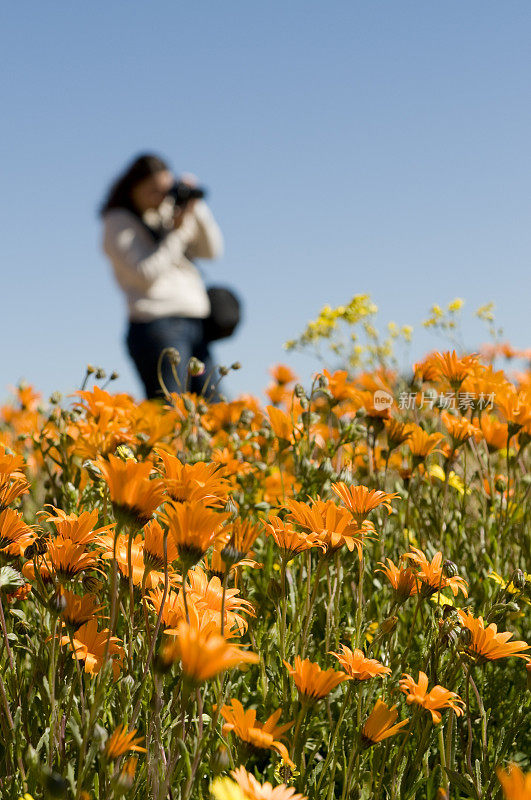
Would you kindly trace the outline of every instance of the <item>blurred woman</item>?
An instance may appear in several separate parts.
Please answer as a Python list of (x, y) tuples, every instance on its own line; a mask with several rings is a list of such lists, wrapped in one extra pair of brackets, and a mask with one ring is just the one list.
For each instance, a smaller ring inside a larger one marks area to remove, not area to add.
[[(167, 195), (177, 180), (165, 162), (155, 155), (145, 154), (136, 158), (114, 182), (101, 208), (103, 224), (103, 248), (113, 267), (115, 277), (126, 298), (128, 311), (127, 347), (149, 399), (163, 396), (157, 370), (160, 355), (165, 348), (172, 347), (179, 351), (180, 362), (177, 368), (180, 385), (175, 381), (169, 360), (165, 357), (162, 363), (162, 380), (169, 391), (183, 391), (186, 381), (188, 360), (193, 356), (205, 364), (204, 374), (190, 378), (189, 389), (200, 394), (205, 381), (214, 369), (204, 330), (204, 321), (210, 313), (209, 299), (202, 278), (192, 259), (219, 257), (224, 244), (221, 232), (204, 200), (196, 199), (178, 205)], [(196, 183), (194, 176), (181, 176), (180, 180), (192, 186)]]

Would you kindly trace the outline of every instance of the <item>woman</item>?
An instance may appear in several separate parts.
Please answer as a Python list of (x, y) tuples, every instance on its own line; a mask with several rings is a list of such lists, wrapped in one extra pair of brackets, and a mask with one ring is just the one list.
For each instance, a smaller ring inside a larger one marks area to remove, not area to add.
[[(150, 399), (163, 395), (157, 372), (159, 357), (164, 348), (172, 347), (179, 351), (180, 362), (177, 368), (180, 384), (175, 383), (169, 358), (165, 357), (162, 363), (162, 378), (168, 391), (183, 391), (186, 382), (188, 360), (194, 356), (206, 365), (202, 376), (193, 376), (189, 382), (190, 390), (200, 393), (208, 376), (213, 373), (213, 366), (203, 328), (210, 311), (209, 299), (199, 272), (193, 262), (194, 258), (215, 258), (221, 254), (223, 245), (221, 232), (204, 200), (190, 200), (184, 206), (176, 205), (167, 195), (176, 181), (167, 164), (157, 156), (146, 154), (135, 159), (113, 184), (101, 209), (104, 227), (103, 249), (111, 261), (116, 279), (127, 299), (129, 319), (127, 346), (145, 388), (146, 397)], [(180, 179), (192, 185), (196, 182), (191, 175)]]

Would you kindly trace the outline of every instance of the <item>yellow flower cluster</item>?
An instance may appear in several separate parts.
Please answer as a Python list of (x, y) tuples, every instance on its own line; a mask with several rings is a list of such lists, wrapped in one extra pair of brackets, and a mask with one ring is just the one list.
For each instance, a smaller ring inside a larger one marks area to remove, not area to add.
[(464, 304), (463, 298), (456, 298), (449, 303), (445, 310), (440, 305), (436, 304), (432, 305), (430, 309), (430, 316), (422, 323), (425, 328), (436, 328), (443, 331), (453, 331), (457, 326), (457, 316)]
[[(377, 314), (378, 308), (367, 293), (354, 296), (348, 304), (333, 308), (329, 305), (324, 306), (315, 320), (309, 322), (306, 328), (298, 339), (289, 340), (284, 346), (287, 351), (312, 346), (316, 347), (325, 341), (331, 352), (352, 369), (379, 366), (393, 360), (394, 343), (401, 338), (408, 343), (412, 340), (413, 327), (409, 325), (398, 326), (394, 321), (387, 325), (387, 338), (382, 338), (379, 331), (372, 322), (372, 318)], [(347, 342), (341, 337), (339, 328), (340, 322), (349, 328)], [(361, 326), (361, 332), (365, 337), (365, 345), (359, 341), (360, 331), (356, 326)]]

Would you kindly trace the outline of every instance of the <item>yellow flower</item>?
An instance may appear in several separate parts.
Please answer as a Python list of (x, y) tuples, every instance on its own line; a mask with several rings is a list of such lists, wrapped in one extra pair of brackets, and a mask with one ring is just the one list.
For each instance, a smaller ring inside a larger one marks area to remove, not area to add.
[(476, 310), (475, 315), (479, 318), (486, 321), (493, 321), (494, 317), (492, 313), (495, 305), (492, 301), (480, 307)]
[[(454, 471), (450, 471), (448, 479), (448, 485), (453, 488), (462, 496), (465, 494), (465, 488), (462, 480)], [(445, 474), (443, 468), (436, 464), (432, 464), (428, 470), (428, 474), (432, 477), (442, 482), (445, 482)], [(467, 486), (466, 491), (467, 496), (471, 493), (471, 489)]]
[(453, 599), (446, 596), (442, 594), (435, 594), (431, 596), (430, 600), (434, 603), (439, 605), (442, 607), (448, 606), (450, 607), (454, 607), (455, 603)]
[[(517, 594), (520, 590), (515, 587), (512, 581), (507, 581), (499, 574), (493, 571), (487, 577), (493, 580), (505, 590), (508, 594)], [(531, 601), (523, 594), (521, 593), (518, 599), (519, 602), (523, 602), (531, 606)], [(524, 579), (526, 583), (531, 583), (531, 575), (527, 573), (524, 573)]]
[(464, 304), (464, 300), (461, 298), (456, 298), (451, 302), (449, 303), (448, 307), (448, 311), (453, 312), (459, 311), (462, 307)]
[(445, 474), (443, 469), (439, 464), (434, 464), (429, 468), (428, 473), (429, 475), (436, 478), (442, 482), (444, 482), (445, 478)]
[(219, 777), (210, 785), (210, 793), (215, 800), (246, 800), (246, 796), (237, 783), (228, 777)]
[(372, 642), (374, 638), (374, 635), (379, 627), (379, 623), (375, 621), (376, 622), (371, 622), (368, 626), (365, 634), (365, 638), (368, 643)]

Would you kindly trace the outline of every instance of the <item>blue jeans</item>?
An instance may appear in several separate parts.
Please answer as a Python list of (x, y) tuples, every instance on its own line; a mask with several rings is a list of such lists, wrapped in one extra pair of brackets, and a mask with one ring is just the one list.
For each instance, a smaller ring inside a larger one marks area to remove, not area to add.
[[(161, 372), (164, 383), (168, 391), (179, 393), (187, 389), (198, 394), (202, 392), (208, 378), (208, 385), (203, 393), (208, 397), (211, 393), (210, 387), (215, 383), (214, 366), (203, 331), (203, 319), (180, 317), (175, 316), (159, 318), (148, 322), (140, 322), (130, 321), (126, 339), (128, 351), (135, 364), (138, 374), (144, 385), (146, 397), (152, 399), (163, 397), (163, 392), (158, 379), (157, 368), (159, 357), (162, 351), (169, 347), (176, 348), (180, 355), (180, 362), (177, 369), (180, 385), (175, 381), (169, 360), (166, 355), (163, 360)], [(205, 371), (202, 376), (187, 377), (188, 361), (193, 355), (205, 364)]]

